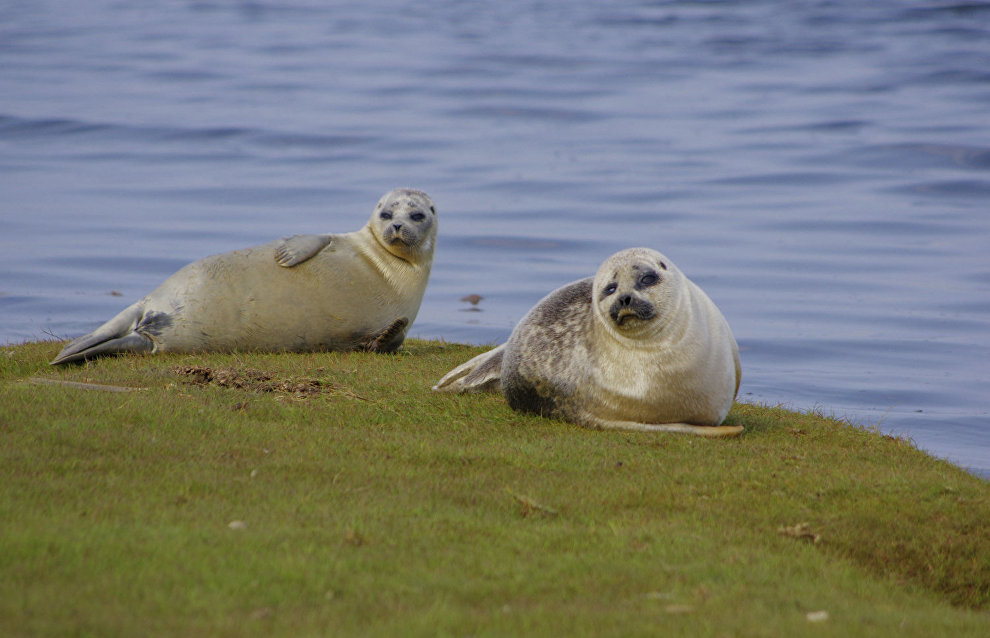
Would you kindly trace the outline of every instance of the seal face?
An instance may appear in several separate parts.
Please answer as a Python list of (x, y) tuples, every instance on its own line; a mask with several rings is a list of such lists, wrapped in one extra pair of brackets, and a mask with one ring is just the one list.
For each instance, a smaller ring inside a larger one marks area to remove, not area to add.
[(392, 254), (407, 261), (420, 261), (427, 252), (431, 261), (435, 242), (436, 210), (434, 204), (423, 192), (406, 189), (391, 191), (379, 201), (369, 223), (376, 238)]
[(384, 353), (399, 348), (418, 312), (431, 270), (438, 228), (436, 206), (424, 192), (412, 189), (396, 189), (382, 196), (362, 229), (345, 234), (298, 235), (258, 246), (212, 256), (186, 265), (146, 296), (91, 333), (70, 342), (51, 363), (58, 364), (119, 352), (178, 352), (246, 350), (293, 351), (365, 349)]
[(740, 374), (738, 347), (726, 321), (711, 300), (666, 257), (650, 248), (632, 248), (612, 255), (599, 268), (595, 277), (573, 282), (547, 295), (517, 324), (507, 343), (452, 370), (433, 389), (456, 393), (499, 389), (513, 409), (562, 418), (591, 428), (684, 432), (706, 436), (733, 436), (743, 429), (737, 426), (721, 426), (737, 393)]
[[(607, 303), (607, 315), (620, 330), (626, 326), (632, 326), (652, 320), (656, 313), (656, 307), (642, 293), (651, 287), (658, 285), (661, 281), (661, 275), (649, 265), (634, 264), (626, 270), (615, 269), (605, 280), (609, 281), (598, 293), (596, 302), (600, 307), (602, 314), (606, 314), (605, 306)], [(665, 271), (666, 265), (660, 266)]]

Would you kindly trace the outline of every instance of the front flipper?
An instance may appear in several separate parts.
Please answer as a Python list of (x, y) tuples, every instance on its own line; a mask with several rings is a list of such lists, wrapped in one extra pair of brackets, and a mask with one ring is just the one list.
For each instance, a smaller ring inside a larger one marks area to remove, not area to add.
[(332, 243), (333, 235), (296, 235), (282, 239), (275, 251), (275, 260), (281, 266), (290, 268), (306, 261), (314, 256)]
[(404, 339), (404, 332), (409, 324), (408, 318), (402, 317), (393, 322), (390, 326), (376, 335), (372, 335), (360, 344), (359, 349), (370, 352), (391, 352), (397, 349), (401, 344)]
[(729, 426), (725, 425), (713, 426), (704, 426), (681, 423), (651, 424), (628, 421), (613, 421), (601, 419), (585, 415), (578, 424), (594, 429), (648, 432), (680, 433), (711, 438), (729, 438), (738, 436), (744, 431), (743, 426)]
[(501, 372), (504, 344), (477, 356), (447, 373), (432, 389), (439, 392), (463, 393), (486, 392), (496, 392), (500, 391)]

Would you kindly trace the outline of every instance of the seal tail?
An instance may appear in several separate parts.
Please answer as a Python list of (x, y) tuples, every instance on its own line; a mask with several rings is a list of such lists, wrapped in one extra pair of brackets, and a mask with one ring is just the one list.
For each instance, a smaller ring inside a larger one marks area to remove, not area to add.
[(450, 371), (433, 386), (433, 391), (456, 393), (497, 392), (500, 388), (504, 344), (490, 351), (477, 356)]
[(93, 357), (123, 352), (147, 352), (154, 349), (153, 341), (135, 330), (144, 315), (141, 303), (136, 303), (127, 308), (96, 330), (72, 341), (51, 361), (49, 365), (57, 365), (85, 360)]
[(680, 423), (651, 424), (628, 421), (612, 421), (586, 417), (581, 424), (594, 429), (651, 432), (680, 433), (710, 438), (731, 438), (740, 435), (744, 430), (743, 426), (718, 425), (714, 426), (704, 426)]

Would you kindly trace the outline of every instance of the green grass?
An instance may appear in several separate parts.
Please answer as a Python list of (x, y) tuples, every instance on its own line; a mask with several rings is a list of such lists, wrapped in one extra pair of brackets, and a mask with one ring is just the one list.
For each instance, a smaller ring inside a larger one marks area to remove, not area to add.
[[(897, 439), (828, 418), (738, 403), (727, 420), (747, 427), (738, 439), (710, 440), (681, 436), (596, 431), (512, 412), (500, 397), (434, 395), (429, 388), (443, 373), (482, 349), (413, 340), (397, 356), (356, 353), (127, 356), (56, 369), (46, 366), (61, 344), (33, 343), (0, 349), (0, 636), (466, 636), (659, 636), (990, 636), (990, 484)], [(112, 392), (28, 381), (37, 378), (147, 388), (136, 392)], [(788, 536), (779, 529), (807, 522), (808, 538)], [(227, 377), (186, 374), (190, 366), (228, 372)], [(808, 613), (827, 611), (827, 620), (811, 623)]]

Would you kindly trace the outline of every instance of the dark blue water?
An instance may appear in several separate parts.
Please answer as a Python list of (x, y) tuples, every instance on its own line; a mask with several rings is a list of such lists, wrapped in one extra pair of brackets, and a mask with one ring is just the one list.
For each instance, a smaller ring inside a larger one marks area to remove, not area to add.
[[(708, 292), (725, 313), (743, 349), (742, 400), (822, 411), (913, 438), (923, 448), (987, 475), (990, 471), (990, 3), (835, 0), (446, 2), (197, 1), (193, 2), (0, 0), (0, 343), (86, 333), (193, 259), (295, 233), (345, 231), (361, 227), (380, 194), (398, 185), (423, 188), (441, 210), (441, 237), (432, 278), (414, 335), (478, 343), (501, 342), (525, 311), (550, 289), (594, 272), (601, 260), (618, 249), (643, 244), (663, 251)], [(459, 299), (470, 293), (484, 296), (476, 311)]]

